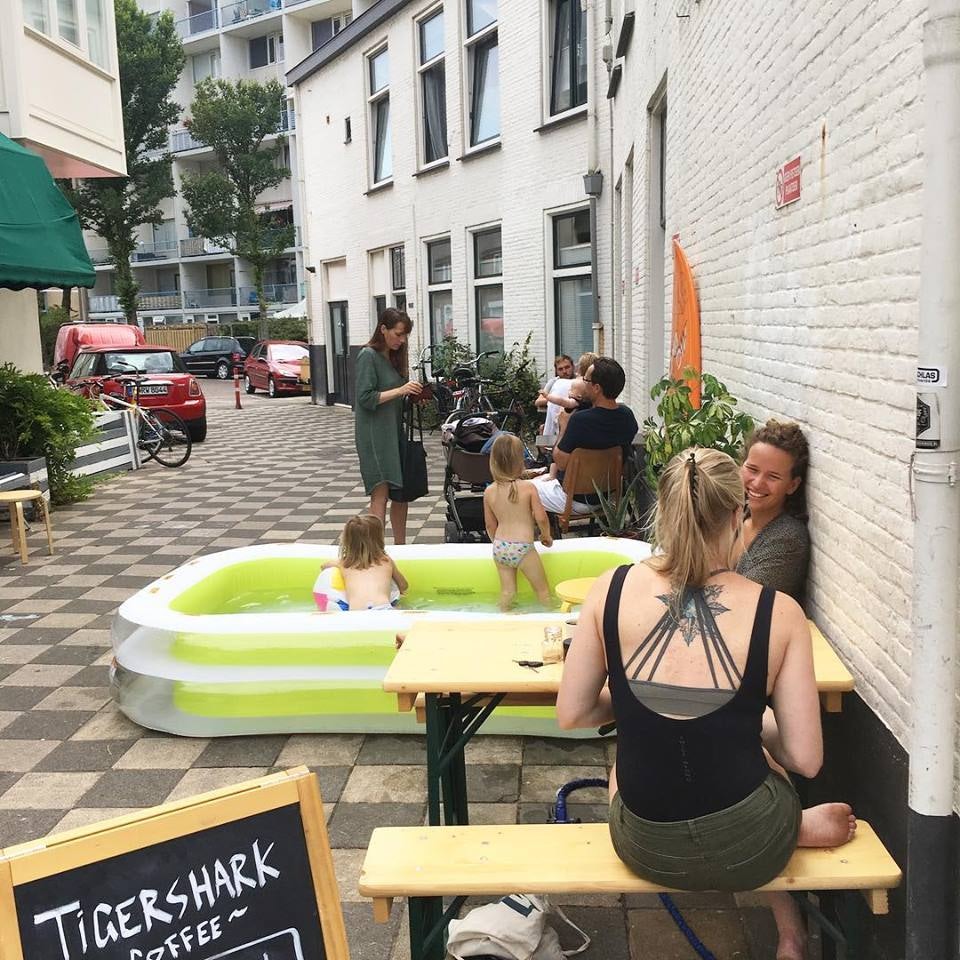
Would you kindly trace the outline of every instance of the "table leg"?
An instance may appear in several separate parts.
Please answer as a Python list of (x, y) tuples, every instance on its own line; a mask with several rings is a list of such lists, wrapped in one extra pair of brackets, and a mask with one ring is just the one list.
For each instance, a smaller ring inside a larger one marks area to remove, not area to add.
[(441, 740), (439, 694), (426, 694), (425, 701), (426, 750), (427, 772), (427, 789), (428, 823), (432, 826), (440, 825), (440, 754)]

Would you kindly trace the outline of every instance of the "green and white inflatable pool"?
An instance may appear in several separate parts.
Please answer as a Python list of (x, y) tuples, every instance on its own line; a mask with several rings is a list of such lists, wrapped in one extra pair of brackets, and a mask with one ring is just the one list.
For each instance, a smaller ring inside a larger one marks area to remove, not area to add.
[[(113, 623), (114, 693), (122, 711), (142, 726), (188, 736), (306, 732), (417, 732), (414, 715), (397, 713), (395, 697), (382, 692), (382, 678), (395, 652), (395, 636), (421, 617), (486, 620), (493, 631), (503, 618), (544, 616), (521, 576), (517, 612), (505, 615), (496, 611), (499, 583), (488, 545), (410, 545), (388, 549), (411, 585), (400, 606), (394, 610), (318, 613), (311, 591), (322, 562), (336, 557), (334, 546), (296, 544), (252, 546), (196, 558), (141, 590), (121, 606)], [(551, 586), (568, 579), (597, 575), (622, 563), (639, 561), (650, 554), (647, 543), (603, 538), (562, 540), (541, 553)], [(550, 708), (501, 709), (485, 724), (484, 731), (560, 735)]]

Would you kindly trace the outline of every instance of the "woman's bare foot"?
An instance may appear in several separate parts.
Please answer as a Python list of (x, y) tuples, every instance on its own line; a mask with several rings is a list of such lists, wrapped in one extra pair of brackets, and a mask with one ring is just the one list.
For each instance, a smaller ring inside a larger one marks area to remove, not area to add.
[(826, 848), (839, 846), (851, 840), (856, 832), (856, 819), (849, 804), (836, 802), (822, 804), (803, 810), (797, 846), (807, 847)]

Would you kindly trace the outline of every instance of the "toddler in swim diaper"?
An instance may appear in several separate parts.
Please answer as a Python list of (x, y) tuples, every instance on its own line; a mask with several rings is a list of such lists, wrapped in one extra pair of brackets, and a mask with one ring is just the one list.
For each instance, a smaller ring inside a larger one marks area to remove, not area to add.
[(490, 452), (490, 469), (494, 482), (485, 489), (483, 498), (485, 526), (493, 546), (493, 557), (500, 579), (500, 609), (506, 611), (512, 605), (517, 589), (517, 570), (524, 574), (542, 604), (551, 604), (551, 596), (542, 562), (535, 548), (536, 527), (540, 528), (540, 542), (546, 547), (553, 546), (547, 517), (533, 484), (520, 478), (525, 469), (522, 442), (514, 435), (503, 433), (496, 437)]
[(349, 611), (364, 610), (384, 610), (392, 608), (391, 597), (395, 585), (401, 595), (408, 589), (407, 581), (385, 550), (383, 524), (377, 516), (370, 514), (361, 514), (350, 519), (346, 524), (340, 538), (339, 560), (324, 562), (323, 569), (338, 567), (342, 574)]

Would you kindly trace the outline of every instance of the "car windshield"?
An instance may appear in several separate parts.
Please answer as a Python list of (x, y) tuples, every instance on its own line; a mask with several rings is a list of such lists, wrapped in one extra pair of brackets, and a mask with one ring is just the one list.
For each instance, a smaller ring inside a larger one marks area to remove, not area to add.
[(302, 346), (293, 344), (275, 344), (270, 347), (270, 358), (276, 361), (298, 361), (308, 356), (308, 352), (306, 348)]
[(105, 354), (105, 368), (110, 373), (130, 373), (137, 372), (150, 374), (155, 373), (169, 373), (180, 372), (184, 369), (180, 360), (171, 352), (110, 352)]

